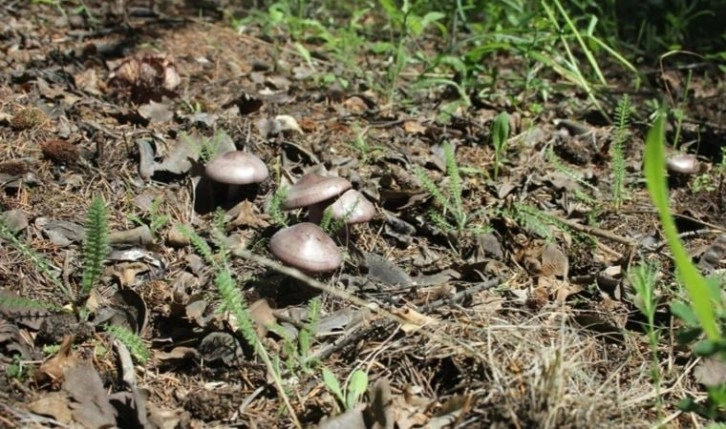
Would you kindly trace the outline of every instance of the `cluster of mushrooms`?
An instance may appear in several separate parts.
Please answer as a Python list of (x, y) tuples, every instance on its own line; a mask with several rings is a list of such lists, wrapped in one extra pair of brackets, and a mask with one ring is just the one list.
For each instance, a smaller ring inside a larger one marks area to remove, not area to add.
[[(359, 192), (353, 189), (349, 180), (336, 176), (328, 176), (317, 173), (307, 173), (300, 178), (287, 192), (281, 206), (282, 210), (308, 209), (308, 221), (284, 228), (276, 232), (270, 240), (270, 252), (287, 265), (309, 273), (319, 273), (333, 271), (342, 264), (342, 253), (332, 238), (326, 234), (318, 224), (322, 220), (325, 210), (330, 210), (332, 219), (345, 222), (347, 225), (368, 222), (376, 215), (375, 206)], [(240, 187), (261, 183), (268, 178), (269, 172), (264, 162), (254, 155), (240, 151), (232, 151), (221, 154), (206, 164), (205, 173), (211, 180), (227, 186), (227, 196), (233, 199)]]

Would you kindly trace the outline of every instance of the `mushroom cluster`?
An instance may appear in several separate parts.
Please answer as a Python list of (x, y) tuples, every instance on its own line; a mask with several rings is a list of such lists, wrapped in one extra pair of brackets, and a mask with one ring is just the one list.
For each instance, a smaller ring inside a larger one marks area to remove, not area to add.
[(363, 223), (371, 220), (376, 214), (374, 206), (361, 194), (357, 191), (352, 189), (352, 184), (345, 179), (337, 176), (326, 176), (316, 173), (308, 173), (300, 178), (288, 191), (286, 198), (282, 205), (283, 210), (292, 210), (300, 208), (308, 208), (308, 220), (313, 223), (319, 223), (323, 217), (324, 212), (329, 206), (333, 219), (344, 220), (348, 224)]
[(275, 256), (288, 265), (310, 273), (328, 272), (337, 269), (342, 261), (342, 256), (335, 242), (317, 224), (322, 220), (325, 209), (329, 210), (333, 219), (341, 220), (348, 224), (368, 222), (376, 215), (376, 208), (361, 193), (353, 189), (350, 182), (340, 177), (323, 175), (316, 173), (308, 173), (300, 178), (288, 191), (281, 207), (285, 210), (292, 210), (300, 208), (308, 208), (308, 221), (281, 230), (274, 234), (270, 242), (270, 250)]

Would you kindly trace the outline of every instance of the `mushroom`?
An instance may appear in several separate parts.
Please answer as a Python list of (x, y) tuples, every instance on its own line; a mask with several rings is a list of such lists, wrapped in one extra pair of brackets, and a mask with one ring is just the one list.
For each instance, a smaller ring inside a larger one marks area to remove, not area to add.
[(340, 220), (344, 220), (346, 224), (356, 224), (370, 221), (376, 214), (376, 210), (373, 204), (364, 197), (361, 193), (354, 189), (350, 189), (341, 195), (329, 208), (333, 219)]
[(311, 222), (318, 223), (322, 217), (323, 210), (327, 206), (327, 202), (352, 187), (352, 184), (346, 179), (336, 176), (326, 176), (315, 173), (308, 173), (300, 178), (287, 192), (285, 200), (282, 204), (282, 210), (291, 210), (306, 207), (308, 208), (308, 218)]
[(668, 172), (677, 174), (690, 175), (697, 173), (699, 168), (697, 157), (695, 155), (682, 153), (678, 153), (667, 158), (666, 167)]
[(693, 175), (697, 174), (702, 170), (696, 155), (684, 153), (677, 153), (667, 157), (666, 164), (666, 169), (668, 173), (669, 186), (676, 187), (685, 186)]
[(309, 222), (305, 222), (279, 230), (273, 235), (270, 241), (270, 251), (285, 264), (310, 273), (316, 273), (332, 271), (338, 268), (342, 261), (342, 255), (335, 243), (319, 226)]
[(205, 172), (208, 177), (216, 182), (228, 185), (227, 192), (227, 200), (234, 200), (241, 185), (247, 185), (256, 183), (260, 183), (267, 179), (269, 175), (268, 169), (264, 162), (256, 156), (242, 151), (230, 151), (220, 155), (208, 162), (205, 168)]

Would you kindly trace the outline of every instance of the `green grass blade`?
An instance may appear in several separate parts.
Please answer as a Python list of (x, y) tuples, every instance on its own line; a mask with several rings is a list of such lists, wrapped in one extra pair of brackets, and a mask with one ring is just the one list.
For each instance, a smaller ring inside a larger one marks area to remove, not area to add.
[(665, 138), (664, 120), (665, 116), (661, 111), (647, 135), (645, 153), (645, 175), (650, 196), (660, 215), (663, 231), (673, 254), (677, 269), (677, 274), (680, 280), (685, 286), (691, 299), (695, 313), (708, 339), (713, 340), (720, 340), (720, 331), (715, 319), (714, 310), (710, 300), (708, 286), (705, 279), (694, 265), (679, 238), (677, 229), (669, 208), (667, 187), (664, 174), (665, 168), (665, 159), (663, 145)]

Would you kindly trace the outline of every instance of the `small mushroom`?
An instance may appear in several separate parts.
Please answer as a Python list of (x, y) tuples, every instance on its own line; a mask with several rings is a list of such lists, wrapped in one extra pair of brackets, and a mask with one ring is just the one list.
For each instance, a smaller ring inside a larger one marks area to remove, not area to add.
[(330, 207), (332, 218), (338, 220), (344, 220), (346, 224), (354, 224), (369, 222), (376, 214), (375, 206), (369, 201), (359, 192), (352, 188), (341, 195)]
[(328, 205), (328, 201), (338, 196), (342, 193), (351, 188), (352, 184), (346, 179), (336, 176), (326, 176), (315, 173), (308, 173), (300, 178), (288, 191), (286, 198), (282, 205), (282, 209), (289, 210), (306, 207), (308, 208), (308, 218), (311, 222), (318, 223), (322, 217), (323, 210)]
[(342, 261), (342, 255), (335, 243), (319, 226), (308, 222), (304, 222), (280, 230), (273, 235), (270, 241), (270, 251), (285, 264), (310, 273), (316, 273), (332, 271), (338, 268)]
[(672, 173), (686, 175), (692, 175), (698, 172), (699, 168), (697, 156), (690, 154), (680, 153), (668, 157), (666, 164), (667, 172)]
[(264, 162), (256, 156), (242, 151), (230, 151), (222, 154), (208, 162), (205, 168), (205, 172), (208, 177), (216, 182), (228, 185), (227, 196), (227, 200), (234, 200), (241, 185), (246, 185), (260, 183), (267, 179), (269, 175), (268, 169)]

